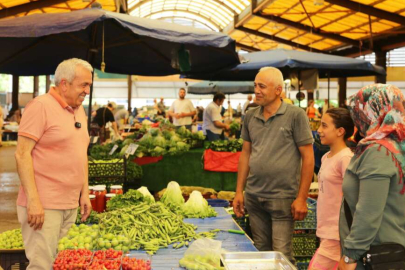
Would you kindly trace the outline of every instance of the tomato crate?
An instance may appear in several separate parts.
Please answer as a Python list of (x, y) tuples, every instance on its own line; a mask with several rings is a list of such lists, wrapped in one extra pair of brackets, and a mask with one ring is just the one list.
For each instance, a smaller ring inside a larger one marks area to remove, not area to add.
[(21, 249), (17, 249), (19, 250), (0, 250), (0, 265), (3, 270), (25, 270), (27, 267), (29, 262), (25, 254), (25, 250)]
[(317, 238), (315, 234), (293, 234), (293, 250), (294, 256), (299, 257), (306, 256), (304, 257), (312, 256), (314, 255), (318, 247), (318, 242)]
[(301, 221), (296, 221), (295, 224), (295, 230), (315, 230), (317, 226), (317, 201), (313, 199), (309, 198), (307, 200), (308, 213), (305, 219)]

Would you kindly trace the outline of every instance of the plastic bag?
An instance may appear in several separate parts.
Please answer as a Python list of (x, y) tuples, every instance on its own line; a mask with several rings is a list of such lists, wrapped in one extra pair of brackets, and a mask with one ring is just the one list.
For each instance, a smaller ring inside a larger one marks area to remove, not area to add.
[(184, 257), (180, 261), (180, 266), (185, 268), (189, 270), (216, 270), (223, 269), (220, 265), (220, 258), (222, 242), (220, 241), (214, 240), (207, 238), (198, 239), (192, 243), (185, 253)]

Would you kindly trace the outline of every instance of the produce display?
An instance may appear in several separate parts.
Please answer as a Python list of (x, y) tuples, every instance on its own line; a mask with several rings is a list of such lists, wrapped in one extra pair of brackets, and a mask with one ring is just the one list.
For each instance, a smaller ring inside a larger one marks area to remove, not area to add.
[(210, 149), (214, 151), (221, 152), (231, 152), (235, 153), (241, 151), (242, 151), (243, 139), (231, 139), (227, 140), (223, 140), (213, 141), (208, 145), (207, 144), (206, 149)]
[[(203, 197), (207, 198), (211, 198), (212, 197), (216, 198), (217, 193), (214, 189), (210, 188), (201, 187), (197, 186), (180, 186), (180, 188), (182, 192), (183, 197), (189, 197), (192, 192), (196, 190), (202, 193)], [(166, 190), (166, 188), (163, 189), (157, 193), (157, 197), (160, 198), (162, 197)]]
[(78, 207), (77, 212), (76, 224), (97, 224), (99, 221), (96, 211), (91, 211), (90, 216), (85, 220), (87, 221), (82, 222), (81, 219), (80, 207)]
[(202, 196), (201, 192), (195, 190), (191, 194), (189, 199), (185, 204), (185, 200), (183, 196), (182, 191), (178, 183), (174, 181), (170, 181), (168, 185), (160, 200), (163, 203), (167, 206), (174, 212), (183, 216), (187, 218), (202, 218), (213, 217), (217, 215), (215, 211)]
[(22, 237), (21, 233), (21, 229), (16, 229), (12, 230), (6, 231), (0, 234), (0, 249), (24, 249), (24, 246)]
[(119, 194), (112, 198), (107, 202), (107, 211), (111, 211), (132, 206), (139, 204), (145, 201), (144, 195), (139, 191), (137, 190), (130, 189), (129, 191), (124, 194)]
[(207, 200), (204, 199), (202, 195), (199, 191), (193, 191), (190, 196), (189, 200), (182, 206), (182, 213), (184, 217), (191, 218), (204, 218), (217, 216), (217, 214), (214, 209), (210, 206), (208, 204)]
[(152, 204), (150, 203), (155, 203), (155, 199), (149, 191), (147, 187), (143, 186), (139, 188), (138, 191), (144, 196), (144, 200), (149, 203)]
[(145, 260), (134, 257), (129, 257), (121, 251), (116, 251), (111, 249), (98, 251), (93, 252), (87, 249), (78, 249), (76, 250), (64, 250), (59, 252), (54, 262), (53, 267), (54, 270), (102, 270), (106, 269), (110, 270), (114, 269), (133, 270), (151, 270), (151, 264), (150, 260)]
[(178, 212), (185, 202), (182, 192), (178, 183), (174, 181), (170, 181), (172, 182), (169, 182), (166, 190), (160, 200), (163, 203), (170, 208), (173, 212)]
[(233, 136), (234, 135), (239, 131), (240, 131), (241, 127), (239, 122), (237, 122), (234, 120), (233, 120), (230, 125), (230, 132)]
[(220, 266), (220, 262), (217, 259), (217, 257), (213, 257), (210, 255), (203, 256), (199, 255), (188, 255), (184, 257), (179, 261), (180, 266), (185, 268), (189, 270), (219, 270), (224, 269), (226, 268)]
[[(98, 183), (103, 184), (102, 182), (103, 178), (107, 183), (111, 183), (114, 178), (120, 177), (124, 176), (123, 160), (117, 158), (111, 159), (107, 159), (107, 157), (103, 160), (94, 159), (92, 156), (89, 160), (89, 178), (96, 178)], [(134, 179), (138, 179), (142, 178), (143, 172), (142, 167), (135, 163), (127, 159), (126, 167), (127, 173), (127, 178), (129, 182)], [(98, 146), (93, 146), (93, 148)], [(97, 179), (101, 177), (102, 179)]]
[(184, 245), (186, 241), (190, 241), (196, 237), (195, 228), (197, 227), (192, 224), (184, 223), (182, 216), (173, 213), (160, 202), (150, 205), (145, 202), (137, 205), (121, 209), (100, 214), (100, 229), (105, 232), (111, 233), (117, 235), (126, 235), (131, 242), (130, 249), (140, 249), (142, 248), (151, 254), (155, 253), (158, 249), (166, 247), (173, 243), (177, 243)]
[(313, 256), (317, 248), (316, 235), (314, 234), (294, 234), (293, 237), (293, 246), (294, 256)]

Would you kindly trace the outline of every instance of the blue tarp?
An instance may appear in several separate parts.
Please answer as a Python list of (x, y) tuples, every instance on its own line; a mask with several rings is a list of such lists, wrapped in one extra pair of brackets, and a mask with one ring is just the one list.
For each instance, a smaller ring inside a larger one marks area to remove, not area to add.
[[(230, 230), (228, 229), (241, 230), (234, 221), (231, 215), (227, 213), (224, 208), (214, 207), (218, 214), (218, 216), (213, 218), (199, 219), (184, 219), (185, 222), (194, 224), (198, 226), (197, 232), (203, 232), (216, 229)], [(157, 270), (165, 270), (169, 269), (174, 270), (185, 270), (179, 267), (179, 261), (184, 255), (187, 248), (183, 247), (179, 249), (173, 249), (171, 245), (166, 249), (162, 249), (152, 256), (152, 269)], [(246, 235), (234, 234), (226, 232), (219, 232), (214, 240), (218, 240), (222, 241), (222, 248), (228, 251), (252, 252), (257, 251), (252, 242)], [(131, 251), (131, 255), (137, 256), (135, 255), (145, 256), (145, 251)]]
[[(63, 60), (74, 57), (80, 58), (88, 61), (96, 68), (100, 68), (102, 60), (103, 34), (104, 38), (106, 72), (122, 74), (158, 76), (182, 73), (176, 65), (179, 55), (183, 56), (189, 52), (191, 69), (188, 73), (211, 72), (240, 63), (235, 50), (235, 41), (225, 34), (208, 31), (155, 20), (134, 17), (129, 15), (110, 12), (100, 9), (85, 9), (64, 13), (36, 14), (12, 19), (2, 20), (0, 24), (0, 73), (5, 73), (19, 75), (40, 75), (53, 74), (58, 64)], [(188, 63), (187, 58), (180, 59)]]
[(242, 82), (244, 81), (238, 82), (239, 81), (233, 82), (226, 82), (216, 81), (212, 82), (208, 81), (204, 81), (202, 82), (196, 83), (188, 87), (188, 93), (193, 94), (214, 94), (218, 92), (221, 92), (225, 94), (233, 94), (240, 93), (245, 94), (254, 93), (254, 87), (253, 82)]
[(288, 78), (291, 71), (311, 69), (318, 69), (320, 78), (327, 78), (330, 71), (330, 78), (345, 77), (367, 76), (378, 75), (385, 75), (386, 73), (383, 68), (372, 64), (364, 60), (332, 55), (292, 50), (277, 49), (250, 53), (240, 55), (242, 63), (233, 68), (227, 68), (217, 72), (203, 73), (186, 77), (197, 79), (218, 81), (216, 80), (227, 81), (253, 81), (256, 75), (261, 68), (269, 66), (278, 68), (282, 71), (284, 76)]

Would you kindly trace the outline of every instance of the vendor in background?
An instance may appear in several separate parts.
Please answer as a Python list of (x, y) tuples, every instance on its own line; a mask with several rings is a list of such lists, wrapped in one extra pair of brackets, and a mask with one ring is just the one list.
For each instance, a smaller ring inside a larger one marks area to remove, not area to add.
[(248, 105), (245, 110), (245, 114), (250, 110), (259, 106), (256, 101), (257, 101), (255, 96), (253, 99), (253, 102), (248, 104)]
[(240, 117), (241, 117), (242, 109), (241, 103), (239, 103), (236, 110), (237, 112), (237, 116)]
[(175, 128), (179, 128), (184, 125), (187, 129), (191, 130), (192, 120), (193, 116), (196, 114), (196, 110), (194, 106), (190, 100), (185, 98), (186, 94), (186, 90), (182, 87), (179, 91), (179, 99), (175, 100), (168, 111), (168, 115), (172, 117), (173, 119), (173, 124), (177, 127)]
[[(360, 140), (356, 148), (355, 154), (348, 166), (343, 182), (343, 194), (344, 200), (340, 211), (339, 228), (342, 250), (342, 257), (339, 264), (339, 270), (364, 270), (362, 255), (372, 247), (384, 243), (396, 243), (405, 247), (405, 140), (403, 135), (405, 123), (404, 97), (400, 89), (392, 85), (386, 84), (373, 84), (363, 88), (355, 95), (350, 98), (348, 106), (355, 125), (361, 135), (365, 138)], [(396, 269), (405, 269), (405, 263), (398, 265)], [(390, 269), (390, 267), (381, 265), (379, 269)], [(387, 252), (393, 254), (393, 249)], [(349, 221), (351, 216), (351, 227)]]
[(99, 136), (100, 138), (100, 142), (104, 142), (108, 139), (110, 139), (110, 136), (109, 125), (111, 125), (114, 132), (114, 136), (117, 138), (121, 138), (118, 131), (117, 124), (114, 117), (113, 112), (117, 106), (115, 102), (109, 102), (107, 106), (102, 108), (99, 108), (96, 112), (96, 114), (92, 122), (90, 134), (92, 135), (90, 136)]
[(307, 117), (308, 117), (310, 121), (314, 120), (316, 118), (320, 118), (320, 114), (318, 110), (314, 107), (315, 103), (314, 100), (310, 100), (308, 104), (308, 106), (306, 110)]
[(225, 99), (225, 95), (219, 92), (215, 94), (212, 102), (208, 105), (204, 111), (203, 118), (203, 131), (206, 136), (208, 141), (213, 141), (217, 140), (223, 139), (223, 130), (229, 130), (229, 125), (222, 123), (222, 117), (220, 113), (220, 109)]
[(246, 113), (246, 109), (247, 107), (251, 102), (253, 98), (251, 94), (250, 93), (247, 97), (247, 101), (244, 104), (242, 108), (242, 120), (243, 122)]
[(241, 218), (245, 213), (245, 205), (248, 212), (255, 246), (260, 251), (281, 251), (292, 263), (296, 262), (293, 256), (292, 241), (294, 226), (294, 220), (303, 220), (307, 214), (307, 200), (309, 188), (313, 178), (314, 166), (313, 138), (309, 123), (304, 111), (298, 107), (282, 102), (280, 96), (283, 90), (284, 82), (282, 73), (276, 68), (268, 67), (260, 70), (254, 81), (256, 101), (259, 106), (247, 112), (244, 121), (242, 132), (243, 146), (239, 161), (236, 193), (233, 203), (234, 213)]
[(330, 106), (329, 105), (329, 101), (330, 100), (326, 99), (324, 100), (324, 104), (322, 108), (322, 115), (326, 113), (328, 110)]
[(342, 188), (343, 178), (346, 172), (346, 169), (353, 155), (352, 151), (346, 146), (346, 142), (352, 135), (354, 131), (354, 124), (349, 111), (342, 108), (332, 108), (323, 114), (320, 127), (318, 131), (322, 145), (326, 145), (330, 147), (330, 151), (325, 154), (322, 158), (322, 164), (318, 174), (319, 192), (317, 203), (317, 226), (316, 235), (321, 239), (320, 246), (313, 257), (309, 266), (309, 270), (337, 269), (341, 256), (341, 250), (339, 234), (339, 216), (342, 199)]
[(128, 123), (129, 113), (127, 109), (123, 108), (119, 110), (114, 114), (115, 123), (116, 122), (118, 126), (119, 131), (120, 130), (123, 129), (126, 124)]
[(233, 115), (234, 115), (233, 109), (230, 101), (228, 101), (228, 106), (227, 111), (228, 117), (231, 121), (233, 119)]
[(7, 119), (8, 119), (9, 122), (18, 122), (16, 123), (20, 124), (21, 118), (21, 113), (20, 109), (18, 109), (10, 111), (10, 114)]
[(162, 97), (161, 96), (159, 104), (158, 102), (157, 105), (157, 115), (160, 116), (166, 117), (166, 109), (164, 103), (164, 98)]
[(89, 197), (88, 180), (88, 164), (87, 151), (89, 143), (89, 137), (87, 129), (87, 117), (82, 103), (90, 92), (93, 68), (88, 62), (78, 59), (70, 59), (60, 63), (55, 72), (55, 86), (50, 89), (48, 93), (37, 97), (27, 104), (18, 133), (18, 142), (15, 156), (19, 176), (21, 183), (19, 190), (17, 202), (17, 213), (25, 248), (25, 254), (29, 261), (28, 270), (45, 270), (52, 269), (52, 265), (56, 255), (59, 240), (67, 235), (69, 228), (75, 223), (79, 204), (83, 222), (90, 214), (92, 209)]
[(283, 101), (284, 102), (288, 104), (294, 105), (294, 102), (290, 99), (286, 97), (286, 94), (284, 90), (281, 95), (281, 97)]

